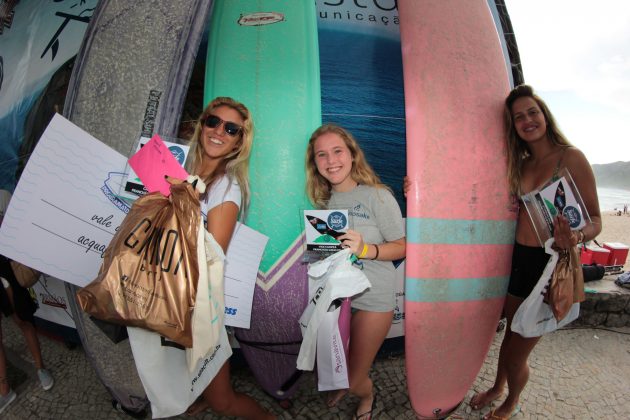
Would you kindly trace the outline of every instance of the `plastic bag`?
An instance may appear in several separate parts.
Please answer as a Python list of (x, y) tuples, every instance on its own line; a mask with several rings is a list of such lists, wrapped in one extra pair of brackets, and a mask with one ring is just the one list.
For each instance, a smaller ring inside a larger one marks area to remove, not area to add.
[(579, 302), (572, 304), (566, 316), (559, 321), (555, 317), (551, 307), (545, 301), (546, 290), (559, 258), (558, 253), (552, 247), (555, 239), (551, 238), (545, 242), (545, 251), (551, 256), (542, 274), (534, 288), (530, 294), (519, 307), (516, 312), (512, 321), (511, 330), (519, 334), (524, 337), (538, 337), (562, 327), (576, 319), (579, 315)]
[(171, 196), (167, 198), (160, 193), (152, 193), (137, 199), (105, 252), (104, 260), (97, 278), (77, 293), (78, 302), (83, 310), (96, 318), (123, 325), (146, 328), (156, 332), (186, 347), (192, 347), (192, 313), (194, 308), (199, 270), (197, 258), (197, 238), (201, 217), (198, 195), (190, 183), (171, 185)]
[(320, 323), (336, 299), (354, 296), (371, 286), (365, 274), (350, 261), (350, 252), (347, 248), (311, 265), (308, 270), (309, 282), (309, 302), (299, 320), (303, 335), (303, 339), (297, 359), (297, 368), (301, 370), (313, 370), (315, 361), (318, 330)]
[(558, 261), (551, 277), (550, 285), (546, 295), (546, 301), (551, 308), (556, 320), (561, 321), (569, 312), (573, 303), (584, 301), (583, 275), (577, 247), (573, 247), (566, 250), (559, 251), (559, 256)]
[(201, 225), (198, 236), (198, 260), (207, 262), (199, 267), (199, 279), (195, 310), (192, 323), (193, 333), (193, 348), (184, 348), (163, 338), (159, 334), (139, 328), (128, 328), (129, 338), (137, 370), (150, 403), (153, 417), (168, 417), (182, 414), (201, 394), (232, 354), (224, 324), (223, 283), (224, 253), (211, 235)]
[(340, 305), (333, 310), (326, 313), (320, 322), (317, 334), (317, 363), (318, 391), (324, 391), (349, 388), (348, 371), (348, 358), (351, 311), (351, 300), (348, 298), (342, 300)]
[(621, 287), (630, 288), (630, 272), (626, 272), (620, 275), (619, 275), (615, 281), (615, 285), (616, 284)]

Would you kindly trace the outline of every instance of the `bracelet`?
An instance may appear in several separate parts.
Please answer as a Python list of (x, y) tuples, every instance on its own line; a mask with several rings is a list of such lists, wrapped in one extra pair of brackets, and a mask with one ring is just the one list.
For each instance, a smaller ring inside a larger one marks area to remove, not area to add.
[(375, 250), (376, 248), (376, 253), (374, 257), (370, 259), (372, 260), (376, 260), (378, 258), (379, 254), (379, 248), (377, 244), (374, 244)]
[(360, 259), (364, 258), (366, 255), (368, 251), (368, 247), (367, 244), (364, 243), (364, 244), (363, 248), (361, 252), (357, 257)]

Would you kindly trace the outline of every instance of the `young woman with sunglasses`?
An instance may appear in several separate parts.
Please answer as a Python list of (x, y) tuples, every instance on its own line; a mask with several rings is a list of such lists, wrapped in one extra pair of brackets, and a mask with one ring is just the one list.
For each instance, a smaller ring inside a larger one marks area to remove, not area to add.
[[(571, 145), (561, 132), (545, 102), (535, 94), (530, 86), (522, 85), (513, 89), (505, 101), (504, 116), (507, 133), (508, 179), (511, 192), (516, 198), (541, 186), (563, 168), (567, 168), (577, 187), (592, 221), (579, 231), (572, 231), (566, 218), (560, 214), (554, 221), (555, 246), (560, 249), (566, 249), (595, 238), (601, 231), (601, 219), (594, 175), (590, 165), (581, 151)], [(506, 384), (509, 394), (500, 406), (485, 415), (485, 419), (508, 419), (519, 410), (518, 405), (519, 397), (529, 379), (528, 357), (541, 337), (525, 338), (511, 331), (510, 326), (516, 310), (533, 289), (546, 265), (549, 256), (540, 245), (524, 205), (519, 200), (519, 207), (510, 281), (503, 311), (508, 325), (500, 349), (497, 372), (494, 384), (489, 390), (475, 394), (469, 403), (473, 409), (477, 410), (489, 405), (502, 396)]]
[[(190, 159), (188, 169), (190, 173), (200, 176), (207, 185), (206, 192), (200, 197), (202, 211), (207, 217), (207, 228), (225, 252), (228, 247), (238, 219), (244, 220), (249, 200), (248, 168), (253, 136), (253, 124), (250, 112), (243, 104), (227, 97), (218, 97), (211, 101), (197, 121), (191, 142)], [(226, 362), (205, 390), (200, 398), (188, 409), (187, 414), (195, 415), (209, 409), (220, 415), (242, 417), (248, 419), (271, 419), (276, 418), (249, 396), (234, 391), (230, 382), (229, 362)]]
[(344, 247), (349, 248), (362, 262), (364, 271), (372, 285), (366, 292), (353, 297), (349, 355), (349, 389), (330, 393), (327, 404), (333, 408), (349, 391), (360, 398), (353, 418), (368, 420), (372, 418), (377, 396), (368, 373), (391, 325), (395, 300), (394, 280), (396, 271), (391, 261), (405, 257), (405, 235), (401, 211), (390, 190), (383, 184), (367, 162), (357, 142), (349, 132), (340, 126), (328, 124), (317, 129), (310, 138), (306, 154), (307, 194), (317, 208), (348, 209), (354, 229), (339, 237)]

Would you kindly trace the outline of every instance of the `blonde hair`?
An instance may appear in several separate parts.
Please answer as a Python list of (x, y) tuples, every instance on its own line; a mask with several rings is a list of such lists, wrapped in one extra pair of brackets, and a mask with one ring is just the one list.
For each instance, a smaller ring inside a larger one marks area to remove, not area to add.
[(228, 154), (215, 171), (207, 176), (204, 180), (207, 186), (206, 191), (200, 198), (206, 200), (209, 187), (222, 176), (226, 174), (231, 184), (236, 179), (241, 191), (241, 198), (240, 221), (244, 220), (248, 210), (250, 196), (249, 181), (249, 162), (253, 141), (253, 122), (250, 111), (245, 105), (229, 97), (217, 97), (210, 102), (196, 121), (194, 132), (190, 142), (190, 153), (186, 167), (190, 173), (197, 174), (203, 164), (204, 150), (201, 142), (205, 119), (218, 107), (225, 106), (232, 108), (240, 114), (243, 121), (238, 148)]
[(529, 97), (533, 99), (540, 109), (545, 119), (546, 125), (546, 135), (552, 144), (562, 146), (571, 146), (571, 144), (566, 138), (559, 128), (554, 118), (545, 102), (536, 94), (531, 86), (523, 84), (514, 88), (509, 94), (505, 101), (504, 112), (504, 123), (506, 131), (507, 143), (508, 169), (508, 180), (511, 193), (520, 196), (521, 192), (520, 186), (522, 166), (526, 158), (530, 156), (531, 152), (526, 142), (519, 137), (514, 125), (512, 114), (512, 106), (517, 99), (524, 97)]
[(319, 208), (325, 208), (331, 196), (331, 186), (330, 182), (320, 174), (315, 163), (315, 158), (314, 145), (317, 139), (321, 136), (328, 133), (338, 134), (350, 151), (353, 161), (350, 175), (353, 180), (359, 184), (381, 188), (390, 189), (380, 181), (380, 179), (366, 160), (365, 156), (358, 143), (349, 131), (335, 124), (324, 124), (313, 132), (308, 143), (306, 155), (306, 188), (308, 197), (315, 206)]

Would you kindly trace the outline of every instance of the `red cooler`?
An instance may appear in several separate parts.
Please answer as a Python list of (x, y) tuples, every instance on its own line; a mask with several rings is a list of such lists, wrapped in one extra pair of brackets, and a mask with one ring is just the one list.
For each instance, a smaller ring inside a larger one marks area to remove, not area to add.
[(607, 265), (625, 265), (626, 260), (628, 255), (629, 249), (628, 245), (622, 243), (614, 242), (606, 242), (602, 246), (610, 251), (607, 262)]
[(581, 258), (583, 264), (590, 264), (594, 263), (602, 265), (608, 265), (608, 259), (611, 252), (610, 250), (605, 248), (594, 245), (587, 245), (586, 248), (587, 254), (591, 254), (591, 261), (587, 263), (584, 262), (584, 257)]
[(582, 264), (589, 265), (593, 263), (593, 253), (589, 248), (584, 245), (583, 245), (579, 247), (580, 251), (580, 259)]

